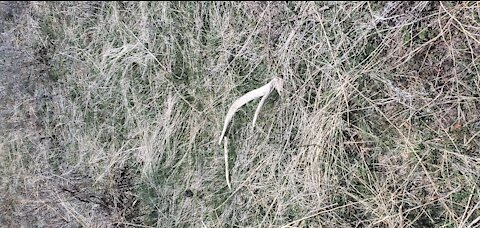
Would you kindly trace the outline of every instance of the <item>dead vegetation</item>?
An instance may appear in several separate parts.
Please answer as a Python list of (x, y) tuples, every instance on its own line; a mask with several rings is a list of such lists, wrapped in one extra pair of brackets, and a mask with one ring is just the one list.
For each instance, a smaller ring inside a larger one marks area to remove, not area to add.
[[(479, 225), (480, 141), (480, 77), (479, 64), (480, 42), (480, 5), (476, 2), (204, 2), (65, 2), (59, 3), (31, 2), (18, 12), (2, 2), (2, 52), (22, 53), (18, 59), (4, 54), (2, 72), (17, 80), (2, 79), (0, 162), (0, 224), (7, 226), (60, 226), (235, 227), (268, 226), (313, 227), (474, 227)], [(276, 76), (284, 80), (283, 95), (271, 94), (257, 118), (253, 135), (250, 126), (256, 106), (248, 103), (236, 114), (227, 132), (229, 138), (228, 155), (232, 190), (225, 184), (223, 150), (217, 143), (228, 107), (236, 98), (268, 82)]]

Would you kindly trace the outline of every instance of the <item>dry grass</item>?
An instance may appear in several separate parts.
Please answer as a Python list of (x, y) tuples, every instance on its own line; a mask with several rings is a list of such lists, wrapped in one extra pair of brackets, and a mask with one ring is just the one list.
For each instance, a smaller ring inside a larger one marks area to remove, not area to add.
[[(33, 93), (2, 102), (9, 108), (1, 117), (20, 124), (5, 125), (0, 144), (0, 225), (15, 226), (21, 221), (24, 226), (75, 226), (220, 227), (231, 226), (248, 227), (280, 226), (303, 227), (474, 227), (480, 225), (480, 123), (480, 5), (475, 2), (454, 3), (444, 2), (338, 2), (334, 3), (292, 2), (183, 3), (175, 2), (80, 2), (47, 3), (31, 2), (2, 35), (2, 44), (25, 54), (25, 61), (36, 67)], [(228, 132), (232, 191), (227, 188), (224, 175), (223, 149), (217, 142), (228, 106), (239, 96), (268, 82), (277, 75), (285, 80), (283, 96), (274, 95), (269, 97), (258, 118), (254, 135), (250, 127), (256, 104), (248, 104), (235, 117)]]

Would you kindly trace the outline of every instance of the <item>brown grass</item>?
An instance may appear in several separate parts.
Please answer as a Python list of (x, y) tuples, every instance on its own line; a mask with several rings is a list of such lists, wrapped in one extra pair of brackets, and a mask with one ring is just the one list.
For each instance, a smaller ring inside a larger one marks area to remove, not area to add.
[[(480, 42), (480, 6), (475, 2), (339, 2), (335, 3), (291, 2), (188, 2), (66, 2), (58, 3), (30, 2), (12, 19), (3, 19), (2, 47), (10, 47), (20, 58), (4, 55), (2, 65), (15, 80), (2, 79), (3, 87), (16, 88), (0, 94), (2, 126), (0, 145), (0, 223), (4, 226), (68, 226), (223, 227), (227, 226), (250, 227), (278, 226), (297, 227), (474, 227), (479, 225), (480, 131), (480, 77), (479, 64)], [(235, 117), (228, 131), (231, 190), (226, 187), (222, 146), (216, 145), (228, 106), (238, 97), (278, 76), (285, 80), (283, 96), (270, 96), (258, 118), (254, 135), (250, 127), (256, 104), (247, 104)], [(9, 3), (1, 2), (2, 15), (8, 15)], [(19, 85), (23, 80), (35, 86)]]

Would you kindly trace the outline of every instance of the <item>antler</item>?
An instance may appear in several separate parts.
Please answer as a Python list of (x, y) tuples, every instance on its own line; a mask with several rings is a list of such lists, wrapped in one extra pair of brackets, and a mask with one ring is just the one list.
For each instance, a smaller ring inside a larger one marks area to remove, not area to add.
[(283, 91), (283, 79), (276, 77), (265, 85), (261, 87), (251, 91), (242, 96), (236, 100), (234, 102), (230, 107), (226, 115), (224, 124), (222, 132), (219, 141), (220, 145), (226, 132), (228, 125), (232, 119), (237, 110), (247, 103), (259, 97), (263, 96), (263, 97), (258, 106), (253, 119), (252, 126), (253, 128), (261, 108), (266, 100), (266, 99), (273, 89), (276, 89), (279, 94)]
[[(252, 123), (252, 129), (254, 129), (255, 123), (260, 111), (268, 96), (274, 88), (280, 95), (283, 89), (283, 79), (276, 77), (265, 85), (261, 87), (251, 91), (242, 96), (233, 102), (229, 109), (226, 116), (222, 132), (220, 138), (219, 143), (220, 145), (224, 138), (227, 128), (229, 124), (237, 110), (250, 101), (259, 97), (263, 96), (256, 110)], [(225, 138), (224, 143), (225, 170), (225, 176), (228, 187), (231, 189), (231, 185), (229, 179), (228, 156), (228, 140), (229, 139)]]

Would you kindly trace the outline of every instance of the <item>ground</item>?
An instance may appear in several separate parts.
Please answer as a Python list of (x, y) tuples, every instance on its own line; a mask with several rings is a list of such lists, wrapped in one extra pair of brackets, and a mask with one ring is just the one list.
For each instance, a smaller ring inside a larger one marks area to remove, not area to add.
[[(0, 226), (5, 227), (105, 227), (128, 226), (151, 227), (250, 227), (254, 226), (319, 227), (475, 227), (480, 225), (480, 5), (476, 2), (49, 2), (0, 2)], [(229, 106), (240, 96), (267, 83), (276, 76), (285, 80), (283, 94), (272, 93), (259, 115), (254, 130), (251, 125), (258, 100), (249, 103), (237, 113), (227, 132), (231, 190), (225, 180), (224, 149), (218, 142)]]

